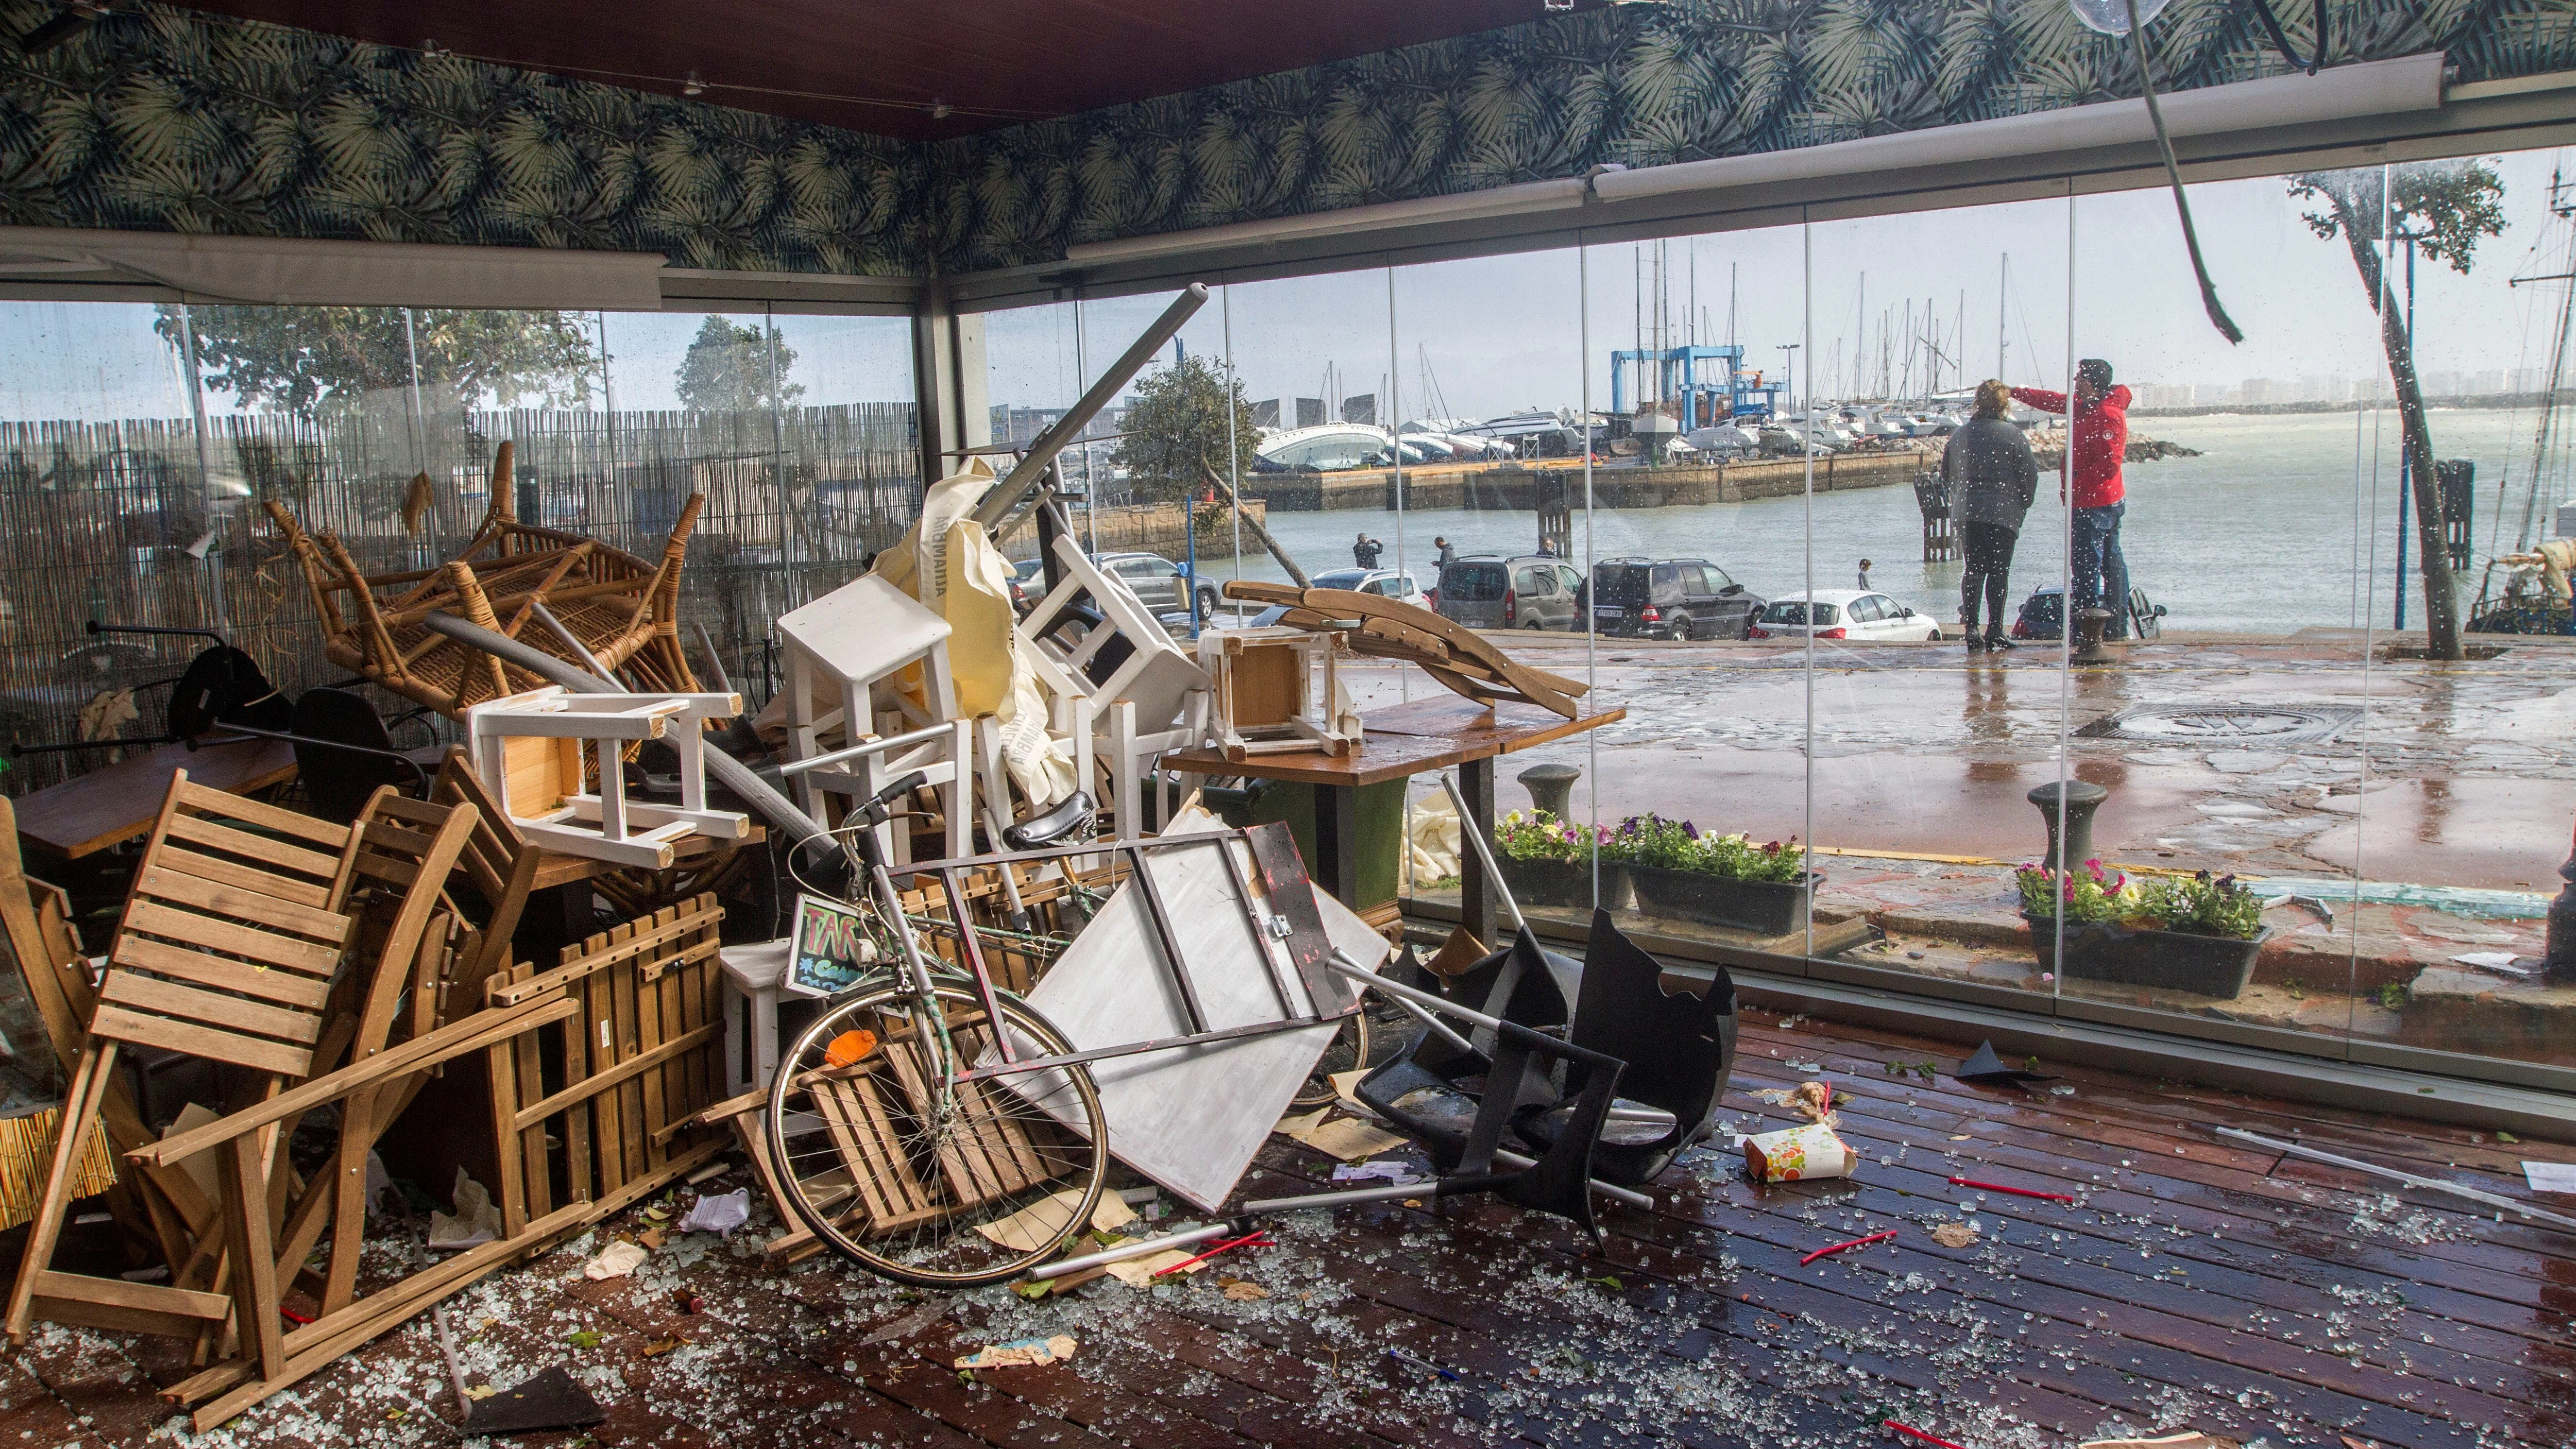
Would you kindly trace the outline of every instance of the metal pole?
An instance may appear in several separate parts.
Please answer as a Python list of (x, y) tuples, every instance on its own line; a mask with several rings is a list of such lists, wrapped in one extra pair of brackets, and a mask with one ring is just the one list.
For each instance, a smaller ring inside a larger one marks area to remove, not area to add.
[(207, 582), (209, 607), (217, 632), (228, 633), (228, 617), (221, 575), (221, 521), (216, 514), (212, 480), (211, 447), (192, 315), (186, 303), (178, 305), (184, 364), (188, 373), (200, 477), (201, 496), (209, 531), (217, 536), (202, 561)]
[(1191, 282), (1157, 320), (1097, 378), (1067, 413), (1033, 440), (1019, 462), (985, 497), (970, 517), (989, 528), (1011, 513), (1035, 489), (1049, 462), (1091, 422), (1204, 304), (1209, 295), (1205, 284)]
[[(2402, 632), (2406, 626), (2408, 537), (2411, 515), (2411, 449), (2401, 447), (2397, 524), (2393, 629)], [(2405, 324), (2410, 363), (2412, 359), (2414, 313), (2414, 280), (2415, 238), (2408, 234), (2404, 238), (2406, 245), (2406, 311)]]

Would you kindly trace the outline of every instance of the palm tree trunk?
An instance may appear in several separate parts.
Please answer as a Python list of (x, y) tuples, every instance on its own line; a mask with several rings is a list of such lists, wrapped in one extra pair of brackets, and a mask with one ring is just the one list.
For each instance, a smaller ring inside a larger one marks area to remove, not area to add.
[(2362, 281), (2381, 320), (2381, 338), (2400, 412), (2402, 440), (2412, 476), (2429, 658), (2448, 660), (2462, 659), (2458, 607), (2445, 536), (2438, 476), (2401, 301), (2389, 291), (2380, 257), (2339, 195), (2331, 195), (2333, 205)]

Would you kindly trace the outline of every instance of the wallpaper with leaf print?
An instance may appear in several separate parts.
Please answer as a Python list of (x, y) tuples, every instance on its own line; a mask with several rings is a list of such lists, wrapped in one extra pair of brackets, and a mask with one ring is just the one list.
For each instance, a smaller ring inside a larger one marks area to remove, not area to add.
[[(1582, 174), (1599, 163), (1638, 165), (1771, 150), (2134, 95), (2126, 50), (2076, 24), (2063, 0), (1674, 0), (1546, 16), (1529, 24), (923, 146), (683, 100), (160, 7), (123, 12), (35, 59), (0, 44), (0, 220), (22, 224), (662, 251), (678, 266), (897, 275), (1055, 261), (1069, 244)], [(2576, 68), (2576, 0), (2333, 0), (2329, 63), (2446, 49), (2466, 81)], [(2150, 30), (2162, 84), (2185, 89), (2285, 72), (2249, 0), (2173, 0)], [(0, 0), (0, 26), (14, 35), (56, 12), (54, 0)], [(2291, 42), (2311, 47), (2317, 0), (2274, 0)]]
[[(691, 101), (182, 11), (149, 7), (114, 15), (40, 57), (0, 42), (0, 220), (10, 224), (664, 252), (679, 266), (868, 274), (923, 272), (926, 159), (920, 146)], [(0, 31), (14, 37), (61, 9), (50, 0), (0, 0)]]

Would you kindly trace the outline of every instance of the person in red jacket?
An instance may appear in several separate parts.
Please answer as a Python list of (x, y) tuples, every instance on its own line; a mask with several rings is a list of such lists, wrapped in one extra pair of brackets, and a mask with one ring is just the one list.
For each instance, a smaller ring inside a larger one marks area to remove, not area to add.
[[(2083, 359), (2076, 368), (2072, 446), (2062, 474), (2061, 498), (2071, 475), (2073, 611), (2102, 607), (2112, 614), (2102, 633), (2107, 640), (2126, 636), (2130, 583), (2118, 535), (2126, 504), (2122, 468), (2127, 442), (2126, 409), (2133, 398), (2128, 387), (2114, 385), (2112, 367), (2105, 359)], [(2033, 408), (2062, 417), (2068, 412), (2066, 394), (2034, 388), (2013, 388), (2011, 397)]]

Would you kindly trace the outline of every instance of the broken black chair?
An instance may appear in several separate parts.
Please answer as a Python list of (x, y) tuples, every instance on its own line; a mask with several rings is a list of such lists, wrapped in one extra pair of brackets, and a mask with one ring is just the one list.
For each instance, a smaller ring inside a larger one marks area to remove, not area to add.
[[(1432, 1011), (1397, 998), (1422, 1025), (1406, 1051), (1374, 1069), (1355, 1086), (1354, 1096), (1378, 1115), (1422, 1145), (1440, 1172), (1457, 1171), (1489, 1082), (1499, 1080), (1490, 1070), (1496, 1032), (1479, 1026), (1467, 1037), (1441, 1024)], [(1443, 983), (1440, 995), (1450, 1002), (1535, 1032), (1562, 1034), (1570, 1014), (1565, 996), (1534, 935), (1523, 925), (1510, 945)], [(1514, 1110), (1535, 1112), (1555, 1106), (1562, 1095), (1553, 1084), (1522, 1081)]]
[[(1571, 1035), (1573, 1044), (1626, 1061), (1614, 1110), (1593, 1155), (1594, 1173), (1605, 1181), (1634, 1188), (1653, 1181), (1684, 1150), (1707, 1135), (1730, 1075), (1738, 1029), (1735, 989), (1723, 965), (1713, 965), (1714, 978), (1703, 992), (1664, 990), (1662, 965), (1616, 929), (1607, 910), (1595, 910)], [(1522, 1116), (1515, 1128), (1533, 1146), (1551, 1146), (1573, 1118), (1568, 1107)], [(1567, 1066), (1568, 1088), (1580, 1092), (1584, 1069), (1578, 1061)], [(1670, 1116), (1668, 1124), (1632, 1110), (1639, 1107)]]

